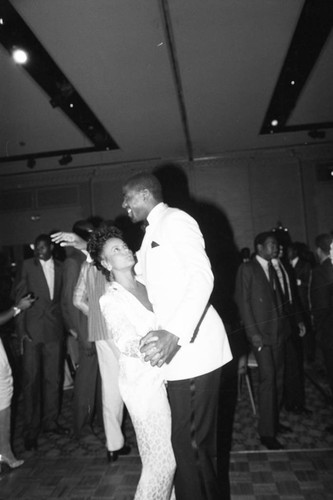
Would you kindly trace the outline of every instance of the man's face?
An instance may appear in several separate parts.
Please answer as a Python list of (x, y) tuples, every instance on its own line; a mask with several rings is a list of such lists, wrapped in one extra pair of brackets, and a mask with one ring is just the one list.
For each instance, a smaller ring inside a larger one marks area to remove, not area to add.
[(124, 186), (123, 191), (123, 199), (122, 208), (126, 209), (128, 216), (131, 218), (132, 222), (137, 222), (142, 221), (146, 218), (149, 213), (146, 202), (145, 190), (137, 190), (128, 186)]
[(330, 258), (333, 265), (333, 241), (330, 246)]
[(52, 256), (52, 245), (51, 245), (46, 241), (40, 240), (35, 247), (35, 254), (38, 259), (46, 261), (50, 259)]
[(279, 247), (277, 240), (273, 237), (268, 237), (262, 245), (260, 243), (258, 246), (258, 254), (264, 259), (269, 261), (274, 258), (278, 257)]

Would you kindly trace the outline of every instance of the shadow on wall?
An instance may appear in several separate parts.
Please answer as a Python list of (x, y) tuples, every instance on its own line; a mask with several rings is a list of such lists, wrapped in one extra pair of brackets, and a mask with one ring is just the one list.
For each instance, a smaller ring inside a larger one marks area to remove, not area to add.
[(182, 209), (196, 219), (205, 239), (206, 250), (211, 263), (215, 281), (214, 289), (211, 298), (212, 303), (221, 316), (226, 326), (233, 327), (237, 321), (237, 310), (233, 298), (236, 273), (240, 262), (239, 252), (234, 241), (233, 231), (227, 217), (220, 208), (211, 203), (193, 198), (190, 193), (186, 174), (179, 165), (167, 164), (156, 168), (153, 172), (162, 184), (164, 200), (168, 205)]

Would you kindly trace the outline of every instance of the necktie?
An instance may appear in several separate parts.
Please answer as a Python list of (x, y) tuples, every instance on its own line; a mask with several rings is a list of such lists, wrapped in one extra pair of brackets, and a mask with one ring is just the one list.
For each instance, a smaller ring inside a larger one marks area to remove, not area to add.
[(145, 232), (147, 227), (148, 227), (149, 223), (147, 219), (146, 219), (142, 222), (141, 227), (144, 232)]
[(283, 299), (284, 299), (282, 288), (278, 277), (273, 265), (271, 261), (270, 260), (268, 264), (269, 280), (273, 289), (274, 294), (277, 308), (278, 308), (280, 314), (282, 314), (282, 310), (284, 301)]

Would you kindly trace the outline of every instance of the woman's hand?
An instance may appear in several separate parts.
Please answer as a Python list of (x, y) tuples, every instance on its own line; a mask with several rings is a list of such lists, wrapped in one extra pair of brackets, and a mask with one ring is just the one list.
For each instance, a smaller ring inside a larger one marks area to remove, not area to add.
[(178, 344), (179, 337), (165, 330), (158, 330), (154, 331), (151, 331), (144, 337), (140, 340), (140, 351), (145, 355), (144, 360), (148, 362), (153, 366), (157, 365), (159, 367), (163, 366), (164, 363), (169, 363), (180, 347)]
[(60, 244), (61, 247), (72, 246), (79, 250), (86, 250), (87, 246), (87, 242), (86, 241), (76, 234), (71, 232), (58, 232), (53, 234), (52, 233), (51, 238), (54, 243)]

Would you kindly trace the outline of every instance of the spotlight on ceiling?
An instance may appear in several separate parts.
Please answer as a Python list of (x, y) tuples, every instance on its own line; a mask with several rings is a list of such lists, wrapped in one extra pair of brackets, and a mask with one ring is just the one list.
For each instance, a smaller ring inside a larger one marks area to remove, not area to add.
[(309, 136), (314, 139), (322, 139), (326, 137), (326, 132), (322, 130), (312, 129), (314, 130), (310, 130), (308, 133)]
[(36, 163), (35, 159), (31, 157), (32, 158), (28, 158), (27, 162), (27, 166), (29, 169), (33, 169), (36, 164)]
[(26, 51), (22, 49), (17, 48), (13, 50), (12, 54), (13, 58), (17, 64), (25, 64), (28, 60), (28, 55)]
[(58, 163), (61, 165), (65, 165), (69, 164), (72, 160), (72, 156), (69, 154), (65, 154), (67, 155), (63, 155), (60, 159)]

